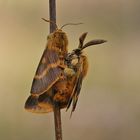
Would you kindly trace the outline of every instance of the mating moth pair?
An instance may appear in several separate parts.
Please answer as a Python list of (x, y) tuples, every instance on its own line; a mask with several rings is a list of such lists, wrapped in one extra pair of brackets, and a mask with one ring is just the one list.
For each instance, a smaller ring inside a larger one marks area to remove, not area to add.
[[(25, 104), (25, 109), (31, 112), (36, 113), (45, 113), (52, 112), (54, 107), (57, 106), (68, 109), (72, 103), (72, 112), (74, 111), (77, 103), (79, 94), (81, 89), (83, 78), (86, 76), (88, 68), (88, 64), (87, 57), (82, 53), (83, 49), (84, 49), (89, 46), (99, 44), (106, 42), (105, 40), (92, 40), (84, 44), (84, 41), (88, 33), (84, 33), (80, 36), (79, 41), (79, 45), (77, 49), (75, 49), (70, 53), (68, 53), (68, 39), (66, 33), (62, 31), (62, 28), (69, 24), (64, 24), (60, 29), (56, 29), (53, 33), (49, 34), (47, 40), (47, 44), (40, 61), (33, 80), (31, 90), (31, 94), (28, 98)], [(44, 20), (48, 22), (48, 21), (44, 19)]]

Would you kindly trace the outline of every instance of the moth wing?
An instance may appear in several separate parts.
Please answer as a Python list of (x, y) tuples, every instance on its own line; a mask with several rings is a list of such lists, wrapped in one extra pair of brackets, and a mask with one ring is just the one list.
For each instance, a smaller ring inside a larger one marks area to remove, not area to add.
[(31, 94), (35, 94), (39, 95), (42, 94), (52, 87), (52, 85), (56, 83), (59, 79), (62, 73), (62, 69), (59, 67), (57, 66), (60, 64), (60, 60), (58, 55), (58, 51), (54, 49), (51, 49), (47, 48), (45, 49), (39, 64), (33, 80), (31, 90)]
[(77, 103), (79, 95), (81, 90), (83, 78), (82, 74), (80, 74), (78, 79), (74, 93), (73, 100), (72, 108), (72, 112), (75, 111), (75, 110)]
[(81, 90), (83, 78), (82, 69), (82, 65), (81, 65), (78, 72), (77, 71), (77, 76), (75, 82), (74, 86), (75, 85), (73, 88), (73, 91), (70, 97), (69, 101), (67, 105), (67, 110), (68, 110), (72, 102), (73, 102), (72, 107), (72, 112), (75, 110), (79, 95)]
[(53, 106), (51, 102), (51, 99), (49, 97), (47, 98), (48, 102), (46, 102), (45, 106), (40, 106), (39, 101), (38, 102), (39, 97), (38, 96), (30, 95), (26, 101), (25, 104), (25, 109), (30, 112), (35, 113), (46, 113), (54, 111), (53, 110)]

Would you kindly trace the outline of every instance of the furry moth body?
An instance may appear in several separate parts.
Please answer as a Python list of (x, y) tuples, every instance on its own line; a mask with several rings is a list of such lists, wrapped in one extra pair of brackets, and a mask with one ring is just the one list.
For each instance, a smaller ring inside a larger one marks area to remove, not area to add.
[[(105, 42), (107, 41), (101, 39), (93, 40), (90, 41), (85, 44), (84, 45), (84, 41), (87, 35), (87, 31), (86, 33), (84, 33), (80, 36), (79, 41), (79, 45), (77, 49), (74, 49), (70, 54), (69, 52), (66, 58), (67, 66), (75, 71), (75, 75), (74, 73), (72, 77), (71, 75), (71, 79), (68, 78), (68, 80), (69, 86), (73, 88), (72, 89), (70, 92), (71, 92), (67, 106), (67, 108), (68, 110), (70, 106), (72, 103), (72, 109), (71, 113), (75, 110), (77, 103), (80, 92), (82, 85), (83, 80), (86, 75), (87, 75), (88, 69), (88, 61), (87, 56), (83, 54), (83, 49), (84, 49), (90, 46), (104, 43)], [(68, 74), (67, 73), (67, 78), (68, 76)]]
[(104, 40), (92, 40), (87, 43), (84, 46), (84, 41), (86, 37), (87, 33), (84, 33), (80, 36), (79, 41), (79, 45), (77, 49), (75, 49), (70, 53), (68, 53), (68, 48), (67, 50), (68, 42), (67, 35), (61, 30), (59, 29), (52, 33), (48, 36), (46, 49), (45, 49), (39, 64), (34, 78), (32, 84), (31, 90), (31, 94), (28, 98), (25, 104), (25, 109), (26, 109), (31, 112), (38, 113), (47, 113), (53, 111), (53, 106), (57, 105), (61, 108), (69, 108), (72, 103), (72, 112), (75, 110), (78, 99), (82, 84), (83, 78), (86, 76), (88, 68), (88, 63), (87, 58), (84, 54), (83, 56), (82, 50), (89, 46), (103, 43), (106, 41)]

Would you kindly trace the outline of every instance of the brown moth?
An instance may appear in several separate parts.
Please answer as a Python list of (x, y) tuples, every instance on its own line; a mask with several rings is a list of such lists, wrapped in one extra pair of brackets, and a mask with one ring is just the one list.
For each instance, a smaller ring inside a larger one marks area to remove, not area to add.
[[(75, 49), (70, 53), (68, 53), (68, 39), (66, 33), (62, 31), (62, 28), (67, 25), (77, 25), (82, 23), (75, 24), (71, 23), (70, 23), (63, 25), (60, 29), (56, 28), (56, 31), (55, 31), (48, 36), (47, 40), (47, 44), (43, 54), (40, 61), (33, 80), (31, 90), (31, 94), (28, 98), (25, 104), (25, 109), (31, 112), (36, 113), (45, 113), (52, 112), (54, 107), (54, 106), (58, 106), (61, 108), (69, 108), (72, 103), (72, 112), (75, 110), (79, 95), (84, 77), (86, 76), (88, 69), (88, 62), (87, 58), (83, 53), (82, 51), (89, 46), (99, 44), (106, 42), (105, 40), (92, 40), (84, 44), (84, 41), (88, 33), (84, 33), (80, 36), (79, 41), (79, 45), (77, 49)], [(48, 22), (48, 20), (44, 19), (44, 20)], [(56, 27), (58, 26), (54, 23)]]
[[(65, 67), (65, 63), (64, 61), (67, 54), (67, 51), (68, 41), (66, 33), (61, 30), (63, 29), (56, 29), (56, 31), (55, 31), (49, 35), (48, 36), (47, 40), (47, 44), (40, 61), (33, 80), (31, 90), (31, 94), (28, 98), (25, 104), (25, 109), (27, 109), (29, 111), (37, 113), (44, 113), (49, 112), (53, 110), (52, 91), (53, 90), (52, 88), (57, 82), (58, 81), (65, 78), (63, 70)], [(41, 101), (43, 96), (44, 97), (45, 95), (45, 100), (47, 97), (47, 102), (45, 107), (40, 106), (39, 103), (39, 96)]]
[[(67, 67), (65, 70), (67, 74), (67, 79), (68, 83), (67, 83), (69, 87), (70, 91), (69, 89), (70, 95), (69, 100), (67, 106), (67, 110), (70, 106), (72, 102), (72, 109), (71, 113), (75, 110), (79, 95), (82, 85), (83, 80), (87, 73), (88, 69), (88, 61), (86, 55), (83, 54), (83, 49), (84, 49), (92, 45), (102, 44), (103, 43), (107, 41), (105, 40), (100, 39), (92, 40), (90, 41), (85, 44), (84, 45), (84, 41), (87, 35), (87, 33), (83, 33), (80, 37), (79, 40), (79, 44), (78, 48), (73, 50), (72, 52), (68, 54), (66, 59), (67, 65), (69, 69), (67, 71)], [(70, 68), (74, 70), (75, 73), (73, 75), (72, 75), (70, 69)], [(68, 78), (68, 75), (71, 75), (73, 76), (70, 76)]]
[[(31, 90), (31, 94), (28, 98), (25, 104), (25, 109), (31, 112), (38, 113), (47, 113), (53, 111), (53, 107), (57, 105), (61, 108), (63, 108), (67, 106), (68, 100), (70, 96), (70, 95), (67, 94), (69, 89), (67, 87), (67, 76), (64, 72), (64, 70), (67, 66), (65, 59), (67, 56), (68, 52), (67, 48), (68, 44), (68, 41), (66, 33), (62, 31), (62, 28), (67, 25), (77, 25), (82, 23), (75, 24), (71, 23), (63, 25), (59, 30), (58, 28), (52, 33), (48, 36), (47, 40), (47, 44), (35, 74), (32, 84)], [(44, 20), (48, 22), (48, 20), (44, 19), (42, 20)], [(56, 27), (58, 26), (55, 23)]]

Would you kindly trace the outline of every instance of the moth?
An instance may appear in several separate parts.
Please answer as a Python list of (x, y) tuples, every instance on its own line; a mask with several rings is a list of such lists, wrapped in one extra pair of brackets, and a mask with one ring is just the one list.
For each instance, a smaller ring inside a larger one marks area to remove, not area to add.
[[(79, 39), (79, 45), (77, 49), (74, 49), (70, 54), (69, 52), (65, 60), (67, 63), (68, 69), (66, 68), (65, 70), (67, 74), (68, 79), (67, 77), (68, 84), (70, 91), (69, 89), (70, 95), (69, 100), (67, 106), (67, 111), (70, 106), (72, 103), (72, 108), (71, 115), (74, 110), (75, 110), (78, 99), (82, 85), (83, 80), (86, 75), (87, 75), (88, 69), (88, 61), (87, 56), (83, 54), (83, 50), (88, 47), (94, 45), (101, 44), (107, 41), (105, 40), (100, 39), (92, 40), (84, 44), (84, 41), (87, 35), (87, 32), (81, 35)], [(70, 70), (70, 69), (74, 70), (74, 72)]]
[[(68, 53), (68, 39), (66, 33), (62, 31), (63, 27), (70, 24), (65, 24), (59, 29), (58, 29), (49, 35), (47, 39), (47, 44), (35, 74), (32, 84), (31, 90), (31, 94), (28, 98), (25, 104), (25, 109), (31, 112), (36, 113), (45, 113), (52, 112), (54, 107), (54, 106), (58, 106), (61, 108), (65, 108), (68, 110), (71, 104), (72, 104), (72, 112), (75, 110), (78, 99), (82, 84), (82, 82), (87, 73), (88, 67), (88, 62), (87, 58), (83, 53), (83, 49), (87, 48), (89, 46), (103, 43), (106, 41), (104, 40), (92, 40), (84, 44), (84, 41), (88, 33), (84, 33), (80, 36), (79, 41), (79, 45), (77, 49), (75, 49), (70, 53)], [(71, 24), (74, 25), (78, 25), (76, 24)]]
[[(68, 39), (66, 33), (62, 31), (62, 28), (66, 26), (67, 25), (76, 25), (78, 24), (69, 23), (64, 25), (59, 29), (58, 29), (56, 24), (54, 23), (56, 27), (56, 31), (48, 35), (47, 40), (47, 44), (40, 61), (33, 80), (30, 93), (32, 94), (28, 97), (28, 98), (25, 103), (25, 109), (31, 112), (36, 113), (47, 113), (53, 111), (53, 107), (57, 105), (58, 106), (60, 106), (60, 108), (64, 108), (66, 105), (68, 98), (63, 99), (65, 98), (62, 96), (57, 96), (57, 98), (56, 99), (56, 95), (61, 95), (68, 90), (66, 86), (67, 84), (67, 77), (65, 73), (64, 74), (64, 70), (67, 66), (65, 59), (67, 57), (68, 51)], [(48, 22), (52, 22), (45, 19), (42, 19)], [(77, 23), (80, 24), (82, 23)]]
[[(63, 29), (55, 29), (57, 30), (47, 36), (47, 44), (40, 61), (33, 80), (31, 90), (30, 92), (31, 94), (28, 98), (25, 104), (25, 109), (31, 112), (40, 113), (45, 113), (49, 112), (53, 110), (53, 101), (52, 97), (53, 97), (52, 92), (54, 85), (55, 87), (57, 82), (62, 80), (62, 82), (65, 78), (63, 70), (65, 66), (65, 62), (64, 61), (66, 56), (68, 52), (68, 47), (67, 49), (68, 43), (68, 41), (66, 33), (61, 30)], [(43, 99), (45, 95), (46, 103), (44, 108), (42, 105), (40, 105), (40, 101), (43, 105), (42, 97)], [(43, 19), (46, 21), (48, 20)], [(56, 27), (58, 27), (57, 26), (55, 23)]]

